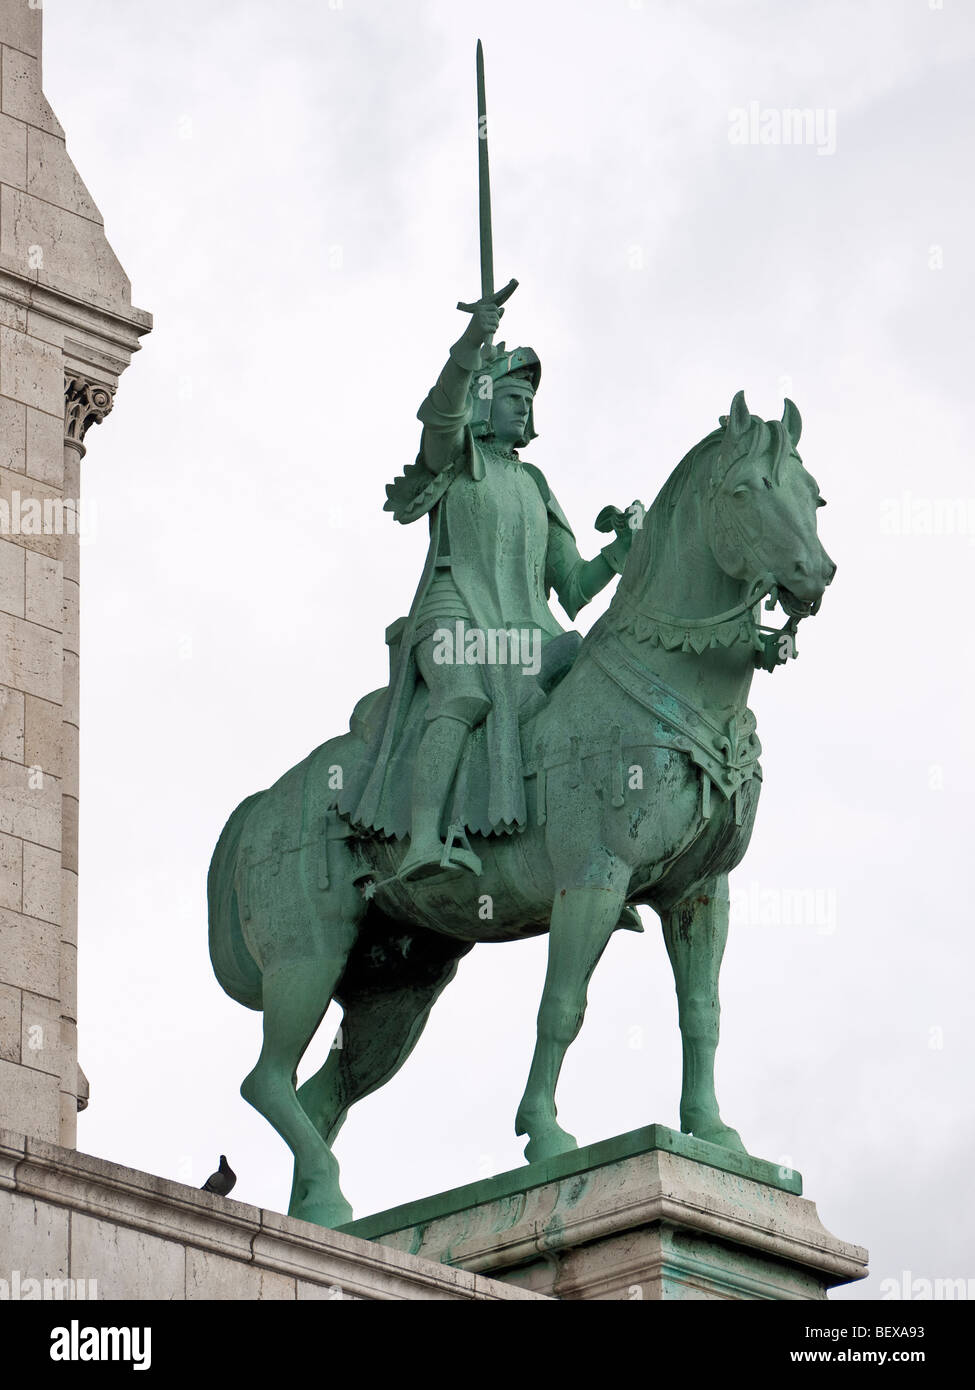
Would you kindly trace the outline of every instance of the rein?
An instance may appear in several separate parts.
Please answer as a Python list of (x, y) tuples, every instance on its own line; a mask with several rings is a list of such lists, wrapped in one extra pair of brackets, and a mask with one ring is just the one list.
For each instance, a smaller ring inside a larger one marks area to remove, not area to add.
[(755, 580), (745, 599), (729, 610), (704, 618), (682, 618), (645, 608), (623, 595), (618, 596), (619, 611), (614, 614), (612, 606), (606, 615), (608, 625), (618, 631), (632, 631), (638, 642), (647, 641), (666, 650), (702, 653), (705, 649), (720, 646), (728, 647), (740, 641), (752, 645), (755, 667), (770, 672), (796, 655), (796, 637), (799, 618), (790, 616), (780, 629), (759, 623), (750, 612), (767, 595), (766, 611), (772, 610), (778, 601), (778, 585), (767, 575)]
[(703, 630), (719, 626), (742, 616), (754, 607), (763, 598), (776, 590), (777, 586), (770, 576), (764, 574), (754, 581), (745, 599), (733, 608), (712, 616), (698, 619), (677, 617), (647, 609), (626, 598), (626, 603), (636, 615), (659, 625), (691, 630)]
[(754, 581), (744, 599), (732, 608), (705, 618), (683, 618), (646, 608), (619, 592), (606, 616), (607, 624), (619, 632), (630, 631), (640, 643), (646, 641), (665, 650), (702, 653), (705, 649), (745, 642), (752, 647), (755, 667), (771, 671), (795, 655), (795, 639), (799, 618), (790, 617), (781, 629), (761, 624), (752, 616), (752, 610), (767, 595), (766, 611), (773, 609), (778, 601), (778, 585), (767, 573)]

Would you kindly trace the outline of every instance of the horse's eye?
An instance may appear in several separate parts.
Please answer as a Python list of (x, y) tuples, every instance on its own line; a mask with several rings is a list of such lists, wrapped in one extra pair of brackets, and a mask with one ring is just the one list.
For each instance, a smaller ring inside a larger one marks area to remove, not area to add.
[(763, 477), (762, 481), (765, 487), (770, 490), (772, 489), (772, 485), (770, 481), (767, 477)]

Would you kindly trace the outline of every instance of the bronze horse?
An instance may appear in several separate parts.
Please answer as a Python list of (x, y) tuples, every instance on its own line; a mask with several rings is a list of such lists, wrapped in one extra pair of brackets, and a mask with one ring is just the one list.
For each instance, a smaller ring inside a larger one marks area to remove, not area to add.
[[(238, 1002), (264, 1013), (264, 1047), (240, 1091), (274, 1126), (295, 1155), (290, 1214), (329, 1227), (351, 1220), (331, 1146), (352, 1105), (388, 1081), (412, 1052), (433, 1004), (472, 944), (549, 933), (548, 968), (538, 1016), (536, 1048), (515, 1123), (530, 1163), (576, 1146), (556, 1120), (555, 1092), (562, 1062), (584, 1019), (589, 978), (616, 927), (639, 926), (632, 905), (645, 903), (659, 915), (676, 982), (683, 1049), (681, 1129), (706, 1141), (741, 1151), (741, 1139), (720, 1117), (714, 1087), (719, 970), (728, 930), (728, 877), (749, 844), (760, 788), (759, 745), (747, 699), (755, 668), (772, 669), (793, 655), (797, 621), (816, 611), (836, 569), (817, 538), (818, 488), (797, 454), (800, 414), (788, 400), (781, 422), (752, 417), (740, 392), (726, 418), (680, 462), (641, 521), (613, 601), (580, 645), (570, 668), (523, 727), (529, 824), (520, 834), (471, 838), (483, 873), (405, 883), (395, 876), (409, 842), (358, 833), (335, 811), (342, 770), (363, 757), (369, 701), (361, 701), (349, 732), (332, 739), (234, 811), (215, 849), (208, 880), (211, 960), (219, 983)], [(342, 1044), (298, 1090), (295, 1071), (333, 998), (343, 1006)], [(789, 620), (779, 632), (759, 626), (759, 606), (779, 601)]]

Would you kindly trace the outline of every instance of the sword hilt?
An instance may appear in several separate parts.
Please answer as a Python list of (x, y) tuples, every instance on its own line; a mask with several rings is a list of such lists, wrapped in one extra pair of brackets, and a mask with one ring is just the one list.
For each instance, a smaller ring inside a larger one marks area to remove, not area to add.
[(511, 297), (519, 283), (516, 279), (512, 279), (501, 289), (492, 294), (472, 303), (464, 302), (457, 302), (457, 309), (469, 313), (474, 313), (481, 303), (492, 303), (500, 307)]
[[(480, 304), (487, 303), (494, 303), (499, 309), (511, 297), (520, 282), (513, 278), (501, 289), (492, 294), (472, 303), (458, 302), (457, 306), (458, 310), (472, 314), (476, 311)], [(492, 357), (493, 341), (493, 334), (485, 338), (483, 348), (488, 358)]]

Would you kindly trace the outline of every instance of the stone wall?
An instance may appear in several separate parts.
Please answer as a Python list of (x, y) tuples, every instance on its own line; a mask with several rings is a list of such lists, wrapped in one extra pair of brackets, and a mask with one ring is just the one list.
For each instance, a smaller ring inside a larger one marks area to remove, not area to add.
[(485, 1277), (264, 1210), (39, 1141), (0, 1131), (0, 1302), (42, 1298), (204, 1300), (238, 1299), (297, 1300), (521, 1301), (541, 1296)]
[(76, 1003), (79, 686), (79, 522), (84, 523), (82, 480), (85, 432), (111, 410), (118, 380), (151, 325), (150, 315), (132, 307), (129, 281), (106, 240), (102, 217), (66, 151), (64, 132), (44, 95), (41, 83), (42, 10), (28, 0), (0, 0), (0, 1126), (69, 1146), (75, 1143), (77, 1109), (86, 1102), (86, 1083), (78, 1068)]

